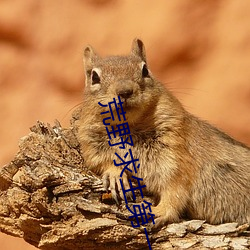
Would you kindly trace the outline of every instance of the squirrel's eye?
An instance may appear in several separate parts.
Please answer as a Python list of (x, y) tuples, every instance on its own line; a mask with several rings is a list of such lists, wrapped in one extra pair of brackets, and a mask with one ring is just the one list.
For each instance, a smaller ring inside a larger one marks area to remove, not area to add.
[(142, 70), (142, 75), (144, 78), (149, 77), (149, 72), (147, 68), (146, 64), (144, 64)]
[(91, 79), (92, 81), (92, 85), (97, 84), (101, 83), (100, 82), (100, 78), (97, 72), (93, 70), (92, 73)]

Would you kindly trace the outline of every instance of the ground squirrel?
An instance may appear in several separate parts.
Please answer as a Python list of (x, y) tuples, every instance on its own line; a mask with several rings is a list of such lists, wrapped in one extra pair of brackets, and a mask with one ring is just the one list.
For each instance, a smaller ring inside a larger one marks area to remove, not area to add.
[[(98, 102), (106, 104), (119, 96), (124, 102), (123, 106), (130, 129), (134, 144), (132, 154), (140, 160), (139, 177), (143, 178), (148, 190), (157, 197), (158, 201), (152, 212), (157, 216), (156, 223), (161, 226), (167, 222), (177, 222), (185, 213), (189, 218), (205, 220), (210, 223), (215, 224), (227, 222), (250, 223), (250, 148), (232, 138), (206, 122), (199, 119), (186, 111), (176, 97), (158, 81), (154, 77), (148, 68), (144, 46), (141, 40), (135, 39), (132, 44), (132, 49), (130, 54), (126, 56), (114, 56), (102, 58), (96, 54), (91, 46), (86, 47), (84, 51), (84, 61), (86, 77), (86, 82), (82, 115), (79, 128), (79, 138), (85, 163), (98, 174), (102, 174), (105, 187), (109, 186), (114, 197), (122, 191), (119, 182), (120, 169), (114, 166), (115, 151), (122, 156), (125, 150), (109, 146), (107, 133), (102, 121), (104, 117), (99, 114), (103, 111)], [(127, 179), (123, 177), (123, 181), (127, 186)]]

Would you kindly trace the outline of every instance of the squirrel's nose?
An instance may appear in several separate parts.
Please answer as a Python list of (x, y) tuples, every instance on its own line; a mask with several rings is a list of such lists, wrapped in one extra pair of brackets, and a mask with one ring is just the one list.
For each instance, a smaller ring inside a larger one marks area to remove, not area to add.
[(125, 99), (127, 99), (132, 96), (133, 92), (133, 89), (122, 89), (124, 90), (120, 90), (117, 92), (118, 96), (123, 97)]

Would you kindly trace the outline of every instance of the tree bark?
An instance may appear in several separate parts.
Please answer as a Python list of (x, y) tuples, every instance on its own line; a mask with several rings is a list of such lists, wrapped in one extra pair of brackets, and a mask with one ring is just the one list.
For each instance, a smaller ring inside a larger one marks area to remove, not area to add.
[[(118, 207), (112, 199), (110, 194), (105, 192), (102, 186), (102, 181), (84, 165), (84, 161), (81, 155), (79, 143), (76, 138), (77, 124), (79, 120), (79, 110), (73, 113), (71, 124), (70, 128), (62, 128), (57, 120), (53, 126), (39, 122), (31, 128), (31, 133), (20, 140), (19, 151), (11, 162), (0, 169), (0, 231), (16, 237), (21, 237), (31, 244), (41, 249), (49, 250), (90, 249), (108, 250), (117, 249), (148, 249), (148, 243), (143, 228), (133, 228), (128, 218), (130, 215), (123, 202)], [(211, 225), (199, 220), (192, 220), (167, 225), (158, 231), (149, 232), (149, 239), (151, 243), (152, 249), (250, 249), (250, 230), (249, 225), (239, 225), (235, 223), (230, 223), (218, 225)], [(151, 197), (146, 197), (149, 202)]]

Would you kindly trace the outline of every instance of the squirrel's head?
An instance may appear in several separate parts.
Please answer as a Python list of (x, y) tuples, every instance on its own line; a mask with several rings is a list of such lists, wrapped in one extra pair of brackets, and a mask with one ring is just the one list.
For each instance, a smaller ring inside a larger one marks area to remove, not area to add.
[(129, 112), (134, 113), (144, 109), (150, 105), (152, 100), (156, 96), (155, 89), (155, 82), (149, 69), (147, 63), (145, 50), (143, 42), (138, 39), (134, 39), (132, 45), (131, 54), (124, 56), (113, 56), (102, 58), (96, 54), (91, 46), (86, 47), (84, 51), (84, 61), (86, 81), (85, 92), (88, 97), (88, 101), (90, 101), (89, 97), (95, 101), (98, 106), (98, 102), (106, 104), (119, 96), (124, 103), (123, 106), (128, 115)]

